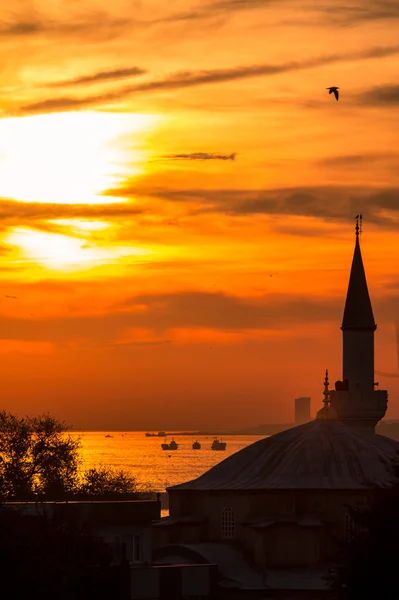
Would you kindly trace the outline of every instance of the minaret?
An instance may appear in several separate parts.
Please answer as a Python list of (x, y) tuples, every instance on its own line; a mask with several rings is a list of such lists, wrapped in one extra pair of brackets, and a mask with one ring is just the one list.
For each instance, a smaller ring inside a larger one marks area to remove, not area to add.
[(329, 384), (328, 369), (326, 369), (324, 382), (324, 386), (323, 397), (324, 395), (323, 403), (323, 407), (317, 412), (316, 419), (319, 420), (336, 420), (338, 417), (335, 410), (330, 404), (330, 395)]
[(359, 429), (374, 430), (376, 424), (385, 414), (387, 406), (387, 392), (383, 390), (375, 391), (374, 372), (374, 334), (376, 327), (365, 275), (359, 240), (362, 224), (362, 215), (356, 216), (355, 245), (341, 329), (343, 333), (343, 381), (337, 381), (335, 385), (335, 391), (330, 392), (331, 405), (335, 410), (340, 420)]
[(374, 391), (374, 333), (376, 329), (362, 258), (359, 239), (359, 234), (361, 226), (361, 215), (356, 218), (356, 226), (355, 231), (356, 237), (355, 246), (346, 299), (342, 324), (343, 340), (343, 380), (348, 382), (348, 388), (351, 393), (358, 389), (368, 393)]

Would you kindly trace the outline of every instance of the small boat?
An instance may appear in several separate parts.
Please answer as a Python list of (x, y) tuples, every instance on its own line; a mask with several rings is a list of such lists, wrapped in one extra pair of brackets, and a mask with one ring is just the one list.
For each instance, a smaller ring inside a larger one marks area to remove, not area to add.
[(211, 449), (214, 450), (225, 450), (226, 448), (226, 442), (223, 442), (215, 438), (213, 442), (212, 441)]
[(197, 449), (201, 449), (201, 444), (197, 441), (195, 441), (192, 445), (192, 449), (196, 450)]
[(178, 448), (178, 444), (174, 441), (176, 440), (172, 440), (169, 444), (167, 443), (166, 442), (161, 444), (161, 448), (164, 450), (177, 450)]
[(109, 434), (105, 435), (106, 438), (112, 438), (113, 436)]

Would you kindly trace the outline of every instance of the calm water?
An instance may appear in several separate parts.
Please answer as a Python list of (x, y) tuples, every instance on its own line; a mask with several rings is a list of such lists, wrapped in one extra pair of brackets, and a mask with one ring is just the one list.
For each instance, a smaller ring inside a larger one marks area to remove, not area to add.
[[(177, 435), (174, 439), (180, 447), (175, 451), (165, 451), (160, 448), (165, 439), (156, 437), (145, 437), (145, 432), (72, 432), (72, 437), (81, 437), (84, 467), (89, 468), (102, 465), (125, 470), (136, 477), (139, 487), (145, 489), (150, 489), (162, 492), (166, 487), (184, 482), (197, 477), (232, 454), (266, 436), (223, 436), (222, 440), (227, 443), (226, 451), (214, 451), (210, 449), (214, 437), (199, 436), (198, 440), (201, 444), (201, 450), (192, 450), (192, 444), (197, 438), (190, 435)], [(167, 438), (168, 443), (173, 438)], [(109, 434), (113, 437), (104, 437)]]

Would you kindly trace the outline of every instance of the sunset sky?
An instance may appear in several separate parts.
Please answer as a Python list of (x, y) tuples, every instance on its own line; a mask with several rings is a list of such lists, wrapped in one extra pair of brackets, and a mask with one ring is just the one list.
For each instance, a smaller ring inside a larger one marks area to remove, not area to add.
[[(376, 375), (380, 388), (389, 390), (389, 418), (399, 418), (399, 377), (394, 322), (399, 319), (398, 230), (399, 220), (399, 4), (397, 0), (220, 0), (206, 1), (124, 0), (20, 0), (0, 7), (0, 233), (1, 267), (0, 312), (1, 407), (13, 412), (33, 414), (48, 411), (78, 428), (117, 429), (236, 428), (260, 423), (292, 421), (294, 397), (310, 394), (314, 413), (321, 405), (325, 367), (329, 368), (332, 383), (341, 377), (341, 321), (354, 243), (354, 215), (363, 212), (362, 250), (376, 322), (376, 369), (392, 376)], [(334, 85), (341, 87), (339, 103), (324, 88)]]

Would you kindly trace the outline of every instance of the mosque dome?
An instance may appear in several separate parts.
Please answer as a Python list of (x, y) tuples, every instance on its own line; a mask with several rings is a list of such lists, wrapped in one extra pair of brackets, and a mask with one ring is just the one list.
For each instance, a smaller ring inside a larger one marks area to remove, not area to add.
[(171, 491), (187, 490), (260, 490), (283, 489), (362, 489), (389, 485), (393, 480), (393, 461), (399, 461), (399, 442), (371, 432), (360, 432), (337, 420), (317, 419), (308, 423), (287, 430), (256, 442), (232, 455), (196, 479), (170, 488)]

